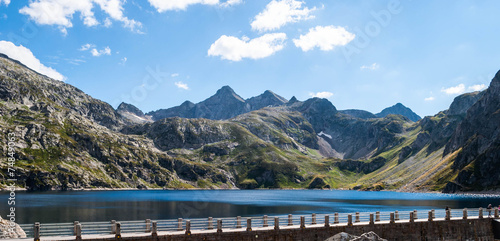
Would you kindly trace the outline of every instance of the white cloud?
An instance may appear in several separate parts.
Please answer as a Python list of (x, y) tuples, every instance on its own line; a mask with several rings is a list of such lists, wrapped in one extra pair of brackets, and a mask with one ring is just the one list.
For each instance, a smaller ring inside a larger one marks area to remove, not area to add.
[(285, 33), (274, 33), (270, 34), (266, 34), (258, 38), (252, 39), (245, 37), (239, 39), (236, 37), (223, 35), (213, 43), (208, 51), (208, 56), (219, 56), (223, 59), (234, 61), (239, 61), (245, 58), (258, 59), (267, 57), (278, 51), (282, 50), (284, 46), (284, 42), (287, 38)]
[(85, 51), (91, 49), (89, 48), (94, 48), (95, 46), (96, 45), (92, 44), (87, 43), (87, 44), (82, 45), (80, 49), (78, 50), (81, 51)]
[(325, 98), (329, 98), (333, 96), (334, 95), (333, 93), (324, 91), (324, 92), (309, 93), (310, 96), (312, 97)]
[(187, 84), (180, 81), (178, 82), (173, 83), (179, 88), (181, 89), (188, 90), (189, 88)]
[(98, 49), (94, 48), (90, 51), (92, 55), (93, 56), (98, 57), (102, 55), (111, 55), (111, 49), (109, 47), (105, 47), (105, 48), (101, 50), (96, 50)]
[(446, 88), (442, 88), (441, 91), (449, 95), (460, 94), (461, 94), (465, 92), (466, 88), (464, 84), (459, 84), (459, 85), (452, 87)]
[(157, 9), (157, 11), (161, 13), (166, 11), (175, 10), (186, 10), (189, 5), (199, 4), (210, 5), (214, 5), (219, 4), (219, 0), (148, 0), (151, 6), (152, 6)]
[(64, 59), (69, 63), (75, 65), (80, 65), (81, 63), (85, 63), (86, 61), (82, 59), (78, 59), (74, 58), (76, 59)]
[(361, 66), (360, 69), (363, 70), (367, 69), (368, 70), (377, 70), (380, 66), (379, 64), (375, 63), (372, 64), (367, 66), (365, 65)]
[(447, 88), (442, 87), (441, 92), (447, 93), (445, 94), (449, 95), (453, 95), (465, 93), (467, 91), (480, 91), (485, 89), (488, 87), (484, 84), (478, 84), (466, 87), (463, 83), (456, 86)]
[(112, 21), (108, 18), (107, 17), (104, 21), (104, 27), (108, 28), (112, 26)]
[(305, 2), (293, 0), (282, 0), (280, 1), (272, 0), (266, 7), (263, 11), (258, 14), (252, 22), (251, 26), (253, 30), (264, 31), (276, 30), (289, 23), (297, 22), (297, 21), (310, 19), (315, 17), (310, 13), (317, 9), (315, 8), (310, 9), (306, 7), (302, 8), (302, 4)]
[(19, 12), (28, 16), (38, 24), (45, 25), (57, 25), (65, 36), (67, 33), (67, 28), (71, 28), (73, 26), (72, 22), (74, 13), (79, 13), (83, 23), (87, 26), (95, 26), (100, 24), (98, 20), (95, 18), (93, 10), (96, 5), (113, 19), (124, 23), (124, 27), (131, 29), (132, 31), (141, 32), (138, 30), (142, 27), (141, 23), (123, 16), (123, 6), (124, 0), (80, 0), (76, 1), (64, 0), (36, 0), (29, 3), (29, 5), (20, 9)]
[(0, 0), (0, 6), (3, 2), (7, 7), (10, 3), (10, 0)]
[(178, 73), (174, 73), (170, 75), (172, 76), (170, 77), (174, 78), (179, 76), (179, 74)]
[(487, 88), (488, 87), (484, 84), (476, 84), (478, 85), (473, 85), (468, 87), (468, 90), (471, 91), (481, 91)]
[(431, 101), (435, 100), (435, 98), (431, 96), (432, 97), (428, 97), (423, 100), (425, 101)]
[[(88, 43), (83, 45), (77, 50), (81, 51), (85, 51), (89, 50), (89, 51), (94, 57), (98, 57), (102, 55), (111, 55), (111, 50), (108, 46), (100, 50), (97, 49), (95, 44), (92, 44)], [(126, 56), (125, 58), (121, 59), (122, 64), (124, 64), (127, 60)]]
[[(123, 15), (123, 6), (122, 6), (125, 1), (123, 0), (94, 0), (100, 7), (103, 10), (113, 19), (119, 21), (123, 23), (124, 27), (128, 28), (133, 31), (139, 32), (142, 27), (142, 23), (139, 22), (128, 18)], [(109, 24), (109, 20), (107, 24), (106, 21), (104, 25)]]
[(332, 50), (337, 46), (345, 46), (355, 38), (355, 34), (349, 32), (342, 27), (330, 26), (316, 26), (315, 28), (311, 28), (306, 35), (300, 35), (299, 39), (294, 39), (293, 41), (296, 46), (301, 48), (305, 52), (317, 47), (324, 51), (328, 51)]
[(220, 4), (220, 6), (225, 7), (229, 7), (243, 3), (243, 1), (241, 0), (227, 0), (227, 1)]
[(120, 60), (120, 64), (124, 65), (127, 61), (127, 57), (125, 57)]
[(19, 61), (28, 67), (38, 72), (54, 79), (62, 81), (66, 79), (64, 76), (55, 70), (42, 64), (33, 54), (29, 49), (21, 45), (17, 46), (11, 42), (7, 41), (0, 41), (0, 52), (5, 54), (11, 58)]

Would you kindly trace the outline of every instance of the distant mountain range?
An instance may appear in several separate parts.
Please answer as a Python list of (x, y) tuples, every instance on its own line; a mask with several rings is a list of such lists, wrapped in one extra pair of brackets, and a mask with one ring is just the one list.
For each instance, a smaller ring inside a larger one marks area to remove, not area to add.
[[(131, 121), (145, 122), (148, 121), (155, 121), (170, 117), (193, 118), (203, 118), (215, 120), (220, 120), (229, 119), (248, 112), (261, 109), (265, 107), (271, 107), (286, 106), (299, 101), (294, 97), (289, 101), (273, 92), (267, 89), (263, 94), (245, 100), (240, 96), (229, 86), (222, 86), (214, 95), (203, 101), (195, 104), (187, 100), (179, 106), (149, 112), (145, 114), (135, 106), (125, 103), (121, 103), (117, 109), (118, 112), (128, 116)], [(351, 109), (352, 110), (341, 110), (340, 113), (363, 119), (376, 118), (383, 118), (390, 114), (401, 115), (412, 121), (417, 121), (422, 118), (409, 108), (398, 102), (396, 105), (386, 108), (379, 113), (375, 115), (367, 111)]]
[(217, 120), (229, 119), (238, 115), (265, 107), (280, 106), (288, 102), (286, 99), (268, 90), (258, 96), (250, 98), (246, 100), (236, 94), (232, 88), (228, 86), (224, 86), (216, 92), (216, 94), (203, 101), (195, 104), (186, 100), (182, 105), (166, 109), (162, 109), (146, 113), (154, 120), (158, 120), (169, 117), (196, 118), (203, 118)]
[[(144, 113), (133, 105), (122, 103), (116, 110), (106, 103), (91, 97), (71, 85), (43, 76), (4, 55), (0, 55), (0, 142), (8, 143), (9, 133), (15, 133), (15, 171), (19, 186), (32, 190), (62, 190), (88, 188), (294, 188), (345, 188), (367, 190), (435, 191), (456, 192), (499, 190), (500, 178), (494, 170), (500, 163), (500, 72), (493, 79), (489, 88), (482, 92), (466, 93), (455, 98), (449, 109), (422, 119), (408, 108), (399, 103), (376, 114), (360, 110), (339, 110), (327, 99), (316, 98), (300, 101), (294, 97), (288, 100), (270, 91), (248, 99), (243, 99), (227, 86), (222, 87), (216, 94), (197, 104), (187, 101), (176, 107)], [(7, 162), (0, 162), (0, 175), (8, 175)], [(7, 158), (7, 145), (2, 145), (0, 158)], [(0, 187), (5, 188), (7, 184), (3, 178)]]

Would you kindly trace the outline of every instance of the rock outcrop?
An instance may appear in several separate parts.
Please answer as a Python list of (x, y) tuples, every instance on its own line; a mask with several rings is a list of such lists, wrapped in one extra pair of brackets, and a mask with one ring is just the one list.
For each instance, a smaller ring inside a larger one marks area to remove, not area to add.
[(116, 110), (120, 115), (128, 120), (133, 123), (139, 123), (152, 122), (151, 116), (146, 116), (140, 109), (133, 105), (122, 102), (118, 107)]
[(371, 231), (358, 236), (353, 235), (343, 232), (342, 232), (331, 237), (325, 240), (326, 241), (388, 241), (385, 239), (381, 238), (375, 233)]
[(9, 220), (3, 219), (0, 216), (0, 239), (18, 239), (25, 238), (27, 237), (25, 231), (16, 223), (10, 222)]

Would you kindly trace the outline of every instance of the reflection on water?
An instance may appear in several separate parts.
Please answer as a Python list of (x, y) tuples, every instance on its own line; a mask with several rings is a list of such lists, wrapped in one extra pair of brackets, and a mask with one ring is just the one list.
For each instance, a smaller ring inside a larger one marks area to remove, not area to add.
[[(441, 209), (447, 206), (453, 208), (476, 207), (485, 207), (490, 203), (494, 205), (500, 205), (500, 198), (492, 196), (475, 196), (415, 193), (341, 191), (319, 190), (149, 190), (145, 191), (134, 190), (130, 191), (89, 191), (67, 192), (49, 192), (33, 193), (17, 192), (16, 215), (19, 223), (31, 223), (38, 222), (47, 223), (56, 222), (91, 221), (126, 220), (189, 218), (252, 216), (287, 214), (294, 214), (317, 213), (386, 211), (424, 209)], [(7, 213), (7, 205), (1, 204), (0, 209), (0, 216), (5, 217)], [(0, 193), (0, 203), (7, 203), (8, 193)]]

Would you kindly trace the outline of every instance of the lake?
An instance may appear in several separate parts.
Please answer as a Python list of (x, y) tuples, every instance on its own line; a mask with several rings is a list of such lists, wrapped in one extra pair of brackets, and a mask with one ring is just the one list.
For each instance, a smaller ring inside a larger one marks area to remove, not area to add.
[[(44, 223), (86, 221), (133, 220), (191, 218), (250, 216), (295, 214), (364, 212), (444, 209), (447, 205), (451, 208), (480, 207), (486, 207), (490, 203), (494, 205), (500, 205), (500, 196), (460, 195), (425, 193), (405, 193), (384, 191), (380, 192), (370, 192), (339, 190), (127, 190), (125, 191), (114, 191), (20, 192), (16, 192), (16, 214), (18, 223), (30, 223), (39, 222)], [(0, 196), (0, 214), (4, 219), (7, 214), (7, 203), (8, 193), (2, 192)]]

